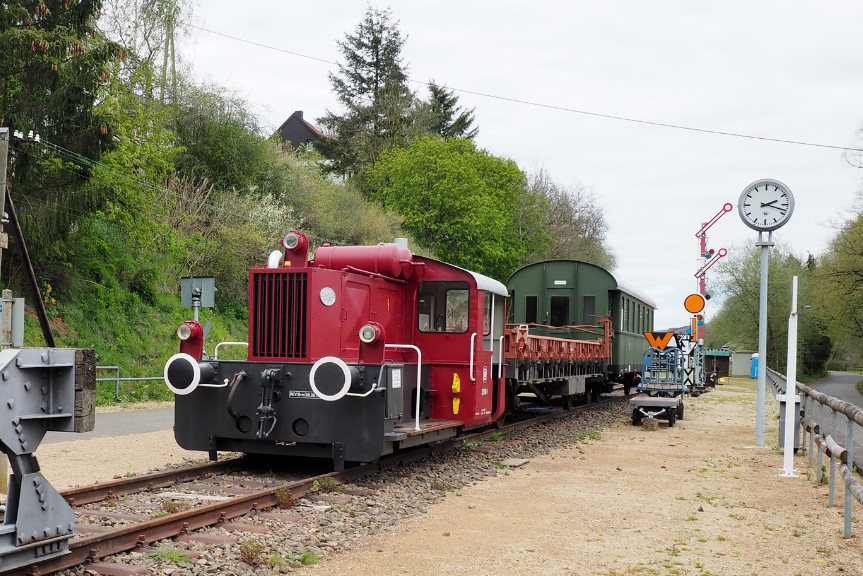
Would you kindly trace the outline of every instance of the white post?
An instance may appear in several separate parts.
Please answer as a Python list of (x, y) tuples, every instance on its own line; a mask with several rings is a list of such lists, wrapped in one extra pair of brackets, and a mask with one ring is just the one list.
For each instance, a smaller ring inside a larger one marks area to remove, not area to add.
[(797, 301), (798, 277), (794, 276), (792, 280), (792, 294), (791, 311), (788, 323), (788, 351), (785, 393), (777, 396), (780, 401), (785, 401), (784, 448), (784, 465), (780, 475), (784, 477), (798, 477), (794, 472), (793, 463), (793, 453), (796, 436), (795, 432), (797, 404), (799, 397), (796, 393), (796, 368), (798, 320), (797, 315)]

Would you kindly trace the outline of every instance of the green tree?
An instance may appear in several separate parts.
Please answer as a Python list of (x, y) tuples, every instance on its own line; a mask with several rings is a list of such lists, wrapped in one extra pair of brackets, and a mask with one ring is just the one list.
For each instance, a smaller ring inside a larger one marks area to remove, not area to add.
[[(769, 367), (785, 374), (787, 366), (788, 322), (791, 309), (792, 276), (798, 276), (798, 372), (803, 379), (819, 375), (830, 354), (832, 343), (814, 306), (819, 289), (813, 271), (785, 247), (779, 245), (770, 249), (768, 262), (767, 362)], [(730, 343), (735, 350), (758, 351), (760, 272), (760, 249), (753, 246), (742, 248), (732, 246), (726, 259), (714, 268), (714, 292), (723, 299), (721, 309), (709, 322), (706, 332), (708, 345), (717, 347)]]
[(327, 160), (322, 166), (324, 170), (341, 175), (362, 177), (366, 169), (372, 166), (382, 151), (394, 146), (405, 146), (417, 135), (428, 131), (430, 119), (407, 86), (407, 68), (402, 62), (401, 52), (405, 42), (389, 10), (381, 11), (368, 7), (363, 19), (357, 26), (353, 34), (346, 34), (345, 40), (337, 42), (345, 64), (339, 64), (339, 74), (329, 74), (331, 85), (344, 112), (339, 114), (328, 110), (318, 121), (327, 131), (327, 138), (318, 144), (318, 149)]
[[(857, 215), (843, 224), (831, 242), (819, 265), (816, 269), (816, 277), (819, 284), (819, 292), (824, 295), (813, 303), (827, 330), (836, 344), (835, 354), (847, 354), (856, 355), (863, 346), (863, 279), (863, 214), (859, 210)], [(863, 201), (863, 192), (859, 197)]]
[(541, 169), (529, 175), (528, 181), (530, 192), (544, 200), (541, 222), (541, 226), (550, 239), (546, 248), (536, 260), (561, 258), (582, 260), (613, 270), (615, 263), (614, 255), (606, 243), (608, 225), (592, 193), (582, 187), (573, 188), (564, 187), (554, 182), (545, 170)]
[(129, 49), (129, 57), (125, 59), (123, 69), (120, 73), (125, 79), (136, 79), (135, 90), (144, 98), (154, 98), (158, 94), (160, 101), (165, 102), (165, 94), (169, 93), (173, 102), (178, 83), (177, 67), (178, 59), (174, 49), (174, 43), (178, 30), (183, 31), (184, 19), (191, 10), (187, 0), (104, 0), (104, 7), (100, 25), (107, 36)]
[(409, 148), (391, 149), (383, 153), (368, 179), (373, 199), (379, 200), (385, 207), (397, 211), (403, 218), (403, 227), (440, 259), (500, 279), (505, 279), (522, 261), (526, 248), (516, 235), (514, 211), (526, 189), (525, 176), (513, 161), (496, 157), (476, 148), (469, 139), (418, 138)]
[[(55, 243), (65, 237), (78, 218), (99, 206), (103, 199), (82, 191), (82, 183), (89, 177), (92, 163), (81, 158), (93, 160), (114, 146), (110, 125), (94, 108), (110, 78), (112, 63), (126, 54), (119, 45), (105, 39), (95, 24), (102, 2), (97, 0), (85, 2), (18, 1), (0, 3), (0, 124), (35, 138), (12, 141), (8, 176), (31, 253), (37, 264), (55, 257)], [(16, 257), (13, 251), (9, 259), (14, 270)]]
[(257, 119), (248, 112), (248, 104), (240, 98), (228, 95), (214, 87), (197, 87), (186, 84), (180, 88), (173, 123), (178, 145), (183, 147), (184, 152), (177, 162), (178, 172), (194, 178), (206, 178), (216, 189), (235, 189), (247, 193), (267, 193), (281, 196), (284, 192), (284, 183), (281, 173), (275, 168), (277, 148), (274, 144), (263, 137)]
[(459, 137), (473, 140), (478, 133), (478, 128), (472, 126), (474, 122), (474, 109), (464, 112), (458, 104), (458, 98), (453, 91), (438, 85), (432, 80), (428, 85), (430, 96), (429, 104), (432, 116), (432, 122), (431, 130), (445, 138)]

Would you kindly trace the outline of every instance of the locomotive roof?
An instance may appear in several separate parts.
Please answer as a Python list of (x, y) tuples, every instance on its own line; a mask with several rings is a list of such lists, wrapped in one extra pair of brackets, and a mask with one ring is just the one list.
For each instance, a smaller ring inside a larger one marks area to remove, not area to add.
[(466, 270), (468, 272), (473, 276), (477, 284), (478, 289), (508, 297), (509, 293), (505, 285), (502, 283), (494, 279), (472, 271)]
[(414, 254), (413, 259), (419, 261), (427, 261), (442, 265), (451, 268), (456, 269), (471, 275), (476, 283), (478, 289), (507, 297), (509, 296), (508, 290), (504, 284), (494, 279), (479, 273), (439, 260), (425, 256)]

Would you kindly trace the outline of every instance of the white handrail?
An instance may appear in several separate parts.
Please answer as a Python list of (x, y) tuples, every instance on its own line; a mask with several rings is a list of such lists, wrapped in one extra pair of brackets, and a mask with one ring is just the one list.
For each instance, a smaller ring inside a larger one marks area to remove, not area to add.
[(477, 332), (475, 332), (471, 335), (470, 346), (470, 353), (469, 376), (471, 381), (475, 382), (476, 380), (474, 376), (474, 357), (475, 343), (477, 335)]
[(501, 336), (499, 340), (499, 357), (498, 376), (499, 380), (502, 376), (503, 354), (503, 346), (504, 336)]
[(415, 345), (403, 344), (385, 344), (385, 348), (404, 349), (410, 349), (415, 351), (417, 355), (417, 379), (416, 384), (417, 394), (415, 416), (415, 430), (419, 432), (420, 428), (419, 422), (420, 416), (421, 382), (421, 375), (422, 353), (420, 349)]
[(248, 342), (234, 342), (228, 341), (226, 342), (221, 342), (217, 344), (214, 350), (214, 360), (218, 360), (218, 351), (221, 346), (226, 345), (224, 346), (231, 345), (239, 345), (248, 347)]
[(348, 392), (344, 395), (349, 396), (358, 397), (363, 398), (368, 396), (376, 390), (377, 388), (378, 383), (376, 381), (372, 386), (370, 390), (365, 393), (352, 393)]

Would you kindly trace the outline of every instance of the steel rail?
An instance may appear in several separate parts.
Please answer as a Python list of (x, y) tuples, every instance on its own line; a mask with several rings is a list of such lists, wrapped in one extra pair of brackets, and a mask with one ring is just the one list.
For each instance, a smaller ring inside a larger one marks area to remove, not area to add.
[[(490, 437), (494, 434), (514, 431), (578, 413), (603, 408), (620, 401), (623, 397), (613, 397), (600, 402), (583, 405), (571, 410), (556, 409), (545, 414), (503, 426), (496, 430), (485, 429), (464, 434), (450, 439), (385, 456), (375, 463), (364, 464), (346, 470), (313, 476), (243, 495), (235, 496), (229, 500), (212, 503), (88, 537), (71, 541), (69, 554), (41, 563), (37, 563), (4, 572), (4, 576), (37, 576), (97, 561), (107, 556), (143, 547), (157, 541), (175, 537), (181, 534), (222, 523), (228, 520), (260, 510), (277, 506), (287, 492), (297, 499), (312, 493), (315, 482), (324, 477), (329, 477), (342, 483), (441, 453), (449, 452), (463, 445), (466, 440)], [(187, 479), (211, 472), (226, 471), (240, 467), (241, 458), (175, 470), (64, 491), (63, 495), (75, 499), (76, 504), (98, 501), (97, 494), (114, 495), (133, 492), (171, 484), (171, 478)]]

